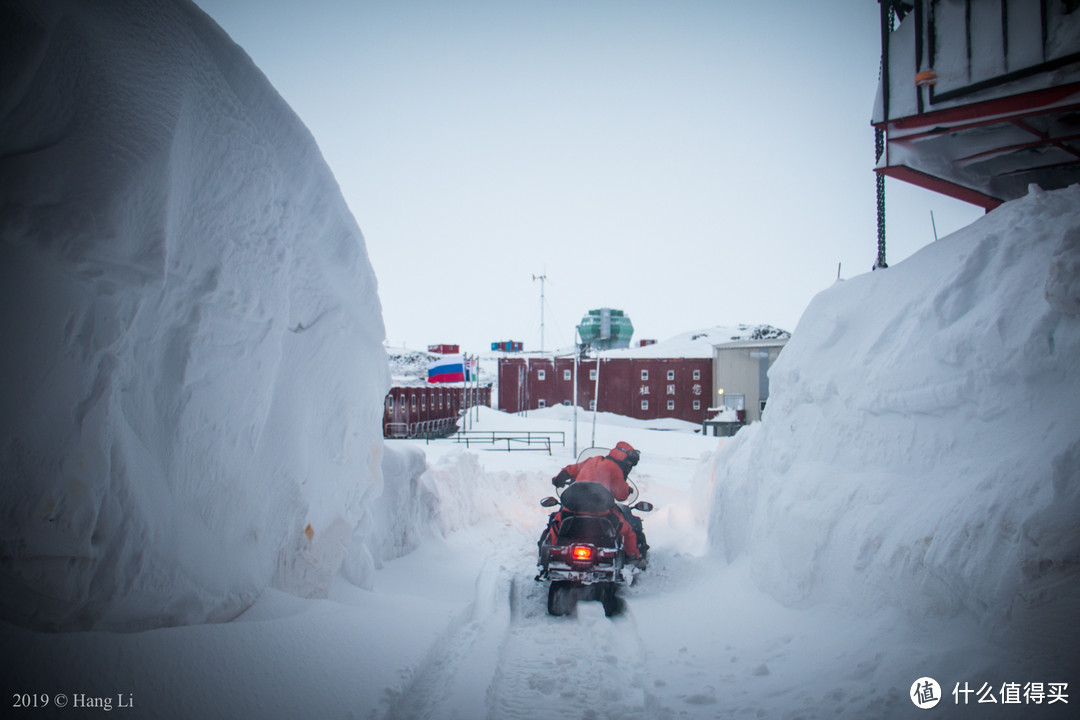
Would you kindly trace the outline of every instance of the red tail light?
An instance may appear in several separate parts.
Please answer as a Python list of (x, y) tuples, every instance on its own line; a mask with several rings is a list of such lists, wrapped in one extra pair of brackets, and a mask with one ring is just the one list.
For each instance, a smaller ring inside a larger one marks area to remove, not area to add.
[(572, 548), (572, 558), (576, 561), (588, 561), (592, 559), (593, 551), (591, 547), (587, 546), (577, 545)]

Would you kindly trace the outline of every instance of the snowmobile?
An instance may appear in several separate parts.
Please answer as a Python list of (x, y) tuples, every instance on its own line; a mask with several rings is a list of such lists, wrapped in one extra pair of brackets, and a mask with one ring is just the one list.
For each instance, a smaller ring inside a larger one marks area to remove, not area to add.
[[(619, 613), (622, 604), (616, 593), (620, 587), (630, 585), (641, 570), (632, 563), (627, 563), (618, 521), (611, 513), (620, 513), (613, 495), (604, 485), (594, 482), (573, 482), (558, 490), (558, 497), (545, 497), (540, 504), (549, 508), (561, 506), (560, 510), (552, 514), (538, 544), (539, 552), (537, 581), (550, 581), (548, 596), (548, 613), (554, 616), (563, 616), (573, 612), (579, 600), (600, 600), (608, 617)], [(653, 510), (652, 503), (640, 501), (630, 506), (634, 510), (646, 512)], [(579, 462), (593, 454), (607, 454), (607, 449), (589, 448), (579, 458)], [(628, 503), (637, 499), (637, 486), (628, 480), (632, 490)]]

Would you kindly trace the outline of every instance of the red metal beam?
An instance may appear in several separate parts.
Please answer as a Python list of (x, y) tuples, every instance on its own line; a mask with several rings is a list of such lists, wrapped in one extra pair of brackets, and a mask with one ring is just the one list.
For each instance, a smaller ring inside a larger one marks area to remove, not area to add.
[(1022, 168), (1017, 168), (1013, 170), (1001, 173), (998, 177), (1013, 175), (1063, 168), (1071, 168), (1080, 164), (1080, 158), (1079, 160), (1060, 163), (1056, 163), (1043, 165), (1039, 165)]
[(1052, 144), (1067, 153), (1080, 158), (1080, 152), (1065, 143), (1080, 136), (1075, 136), (1056, 138), (1036, 129), (1016, 118), (1009, 121), (1015, 126), (1041, 139), (1047, 144)]
[(1080, 157), (1079, 152), (1061, 144), (1065, 143), (1080, 140), (1080, 134), (1051, 138), (1023, 123), (1018, 121), (1014, 124), (1042, 139), (1031, 142), (1002, 146), (963, 157), (957, 158), (955, 162), (960, 163), (965, 163), (979, 158), (1014, 152), (1020, 150), (1053, 145), (1057, 146), (1069, 153)]
[(874, 169), (880, 174), (900, 180), (984, 208), (987, 212), (1003, 204), (1003, 200), (926, 173), (907, 166), (897, 165)]
[[(987, 126), (1008, 124), (1014, 121), (1055, 114), (1071, 112), (1080, 110), (1080, 102), (1072, 104), (1064, 105), (1048, 108), (1042, 107), (1020, 112), (1016, 112), (1011, 115), (999, 115), (969, 122), (948, 126), (936, 124), (921, 132), (914, 132), (893, 138), (897, 141), (910, 141), (923, 139), (929, 137), (938, 137), (954, 133)], [(887, 130), (899, 129), (895, 124), (888, 126)]]
[(943, 109), (880, 122), (875, 125), (884, 129), (902, 130), (975, 121), (949, 130), (964, 129), (992, 122), (999, 122), (1013, 116), (1020, 117), (1045, 114), (1051, 112), (1080, 107), (1080, 103), (1072, 103), (1069, 108), (1055, 106), (1080, 92), (1080, 82), (1031, 92)]

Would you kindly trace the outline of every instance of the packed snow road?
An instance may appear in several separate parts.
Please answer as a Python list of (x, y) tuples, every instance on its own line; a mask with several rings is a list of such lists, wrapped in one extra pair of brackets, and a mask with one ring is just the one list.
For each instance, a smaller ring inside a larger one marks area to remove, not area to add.
[(547, 585), (534, 580), (529, 572), (535, 561), (535, 539), (515, 528), (503, 527), (478, 573), (474, 596), (467, 610), (453, 620), (388, 708), (385, 717), (395, 720), (410, 718), (533, 718), (560, 715), (570, 708), (584, 717), (656, 718), (656, 712), (647, 712), (645, 650), (630, 613), (610, 621), (598, 602), (580, 602), (576, 614), (563, 619), (547, 615), (546, 600)]
[[(538, 500), (551, 491), (550, 480), (565, 460), (529, 454), (479, 453), (486, 480), (515, 478), (484, 520), (432, 541), (411, 555), (389, 564), (380, 575), (380, 590), (392, 593), (416, 593), (416, 579), (436, 564), (444, 574), (452, 568), (472, 582), (461, 611), (451, 616), (421, 660), (379, 706), (378, 718), (610, 718), (754, 717), (770, 706), (779, 718), (787, 704), (798, 704), (804, 717), (879, 716), (908, 702), (902, 694), (866, 684), (882, 664), (883, 652), (859, 647), (868, 657), (842, 658), (843, 667), (819, 662), (814, 653), (823, 643), (831, 649), (844, 647), (846, 633), (860, 634), (895, 623), (895, 616), (854, 622), (828, 613), (793, 613), (756, 590), (745, 566), (726, 566), (705, 556), (705, 529), (695, 511), (697, 448), (713, 449), (717, 441), (656, 432), (630, 438), (649, 454), (635, 473), (642, 497), (658, 507), (643, 519), (651, 547), (649, 569), (622, 591), (623, 613), (608, 619), (599, 602), (580, 601), (570, 617), (551, 617), (546, 608), (547, 583), (535, 582), (536, 540), (548, 516)], [(434, 468), (450, 468), (463, 462), (456, 452), (434, 444), (424, 447)], [(441, 544), (450, 562), (422, 559)]]
[[(903, 718), (922, 711), (908, 698), (913, 681), (926, 675), (962, 679), (972, 684), (1013, 682), (995, 672), (1009, 662), (1001, 649), (984, 641), (964, 616), (911, 617), (888, 605), (854, 613), (845, 598), (823, 598), (785, 605), (761, 590), (761, 571), (743, 558), (730, 563), (708, 550), (702, 508), (707, 506), (708, 464), (698, 462), (700, 453), (715, 449), (718, 441), (690, 434), (607, 428), (600, 444), (625, 438), (643, 450), (643, 460), (635, 472), (642, 496), (657, 507), (643, 519), (651, 547), (649, 569), (623, 592), (624, 612), (607, 619), (599, 602), (582, 602), (569, 618), (547, 615), (546, 584), (534, 581), (537, 537), (547, 518), (539, 498), (551, 492), (550, 479), (573, 453), (564, 458), (521, 453), (479, 453), (488, 488), (494, 479), (505, 492), (481, 521), (458, 530), (387, 566), (380, 577), (418, 577), (407, 567), (432, 568), (424, 556), (442, 543), (455, 570), (471, 582), (467, 596), (419, 661), (383, 701), (373, 717), (400, 720), (407, 718), (711, 718)], [(1023, 718), (1014, 707), (956, 704), (950, 684), (942, 689), (949, 717)], [(426, 447), (432, 467), (449, 467), (462, 461), (455, 453), (434, 445)], [(1041, 707), (1039, 717), (1067, 717), (1067, 706)], [(802, 562), (803, 548), (791, 548), (790, 562)], [(1017, 674), (1042, 677), (1035, 667)], [(399, 592), (383, 582), (383, 591)]]

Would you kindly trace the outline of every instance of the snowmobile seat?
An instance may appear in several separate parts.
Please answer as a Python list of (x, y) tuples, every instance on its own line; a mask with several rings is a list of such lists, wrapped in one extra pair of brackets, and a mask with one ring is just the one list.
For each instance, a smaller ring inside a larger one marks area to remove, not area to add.
[(608, 488), (598, 482), (573, 482), (565, 488), (561, 494), (560, 501), (563, 508), (572, 513), (602, 514), (611, 511), (615, 506), (615, 499)]

